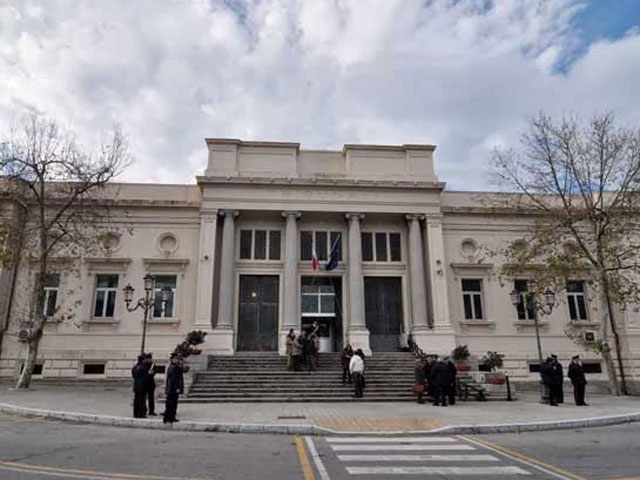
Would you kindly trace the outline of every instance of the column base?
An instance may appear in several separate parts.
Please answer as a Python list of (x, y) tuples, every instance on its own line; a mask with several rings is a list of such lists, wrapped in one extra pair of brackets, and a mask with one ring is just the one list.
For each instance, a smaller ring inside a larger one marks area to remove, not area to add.
[(456, 343), (454, 331), (450, 327), (439, 329), (437, 326), (432, 329), (414, 329), (412, 332), (412, 340), (427, 354), (450, 355), (452, 350), (456, 347)]
[(234, 347), (234, 330), (230, 327), (219, 327), (214, 329), (206, 336), (203, 348), (207, 354), (214, 355), (233, 355), (235, 350)]
[(372, 352), (370, 347), (369, 340), (369, 332), (367, 328), (360, 329), (354, 329), (348, 331), (348, 336), (347, 341), (352, 347), (354, 351), (361, 348), (365, 356), (370, 356)]

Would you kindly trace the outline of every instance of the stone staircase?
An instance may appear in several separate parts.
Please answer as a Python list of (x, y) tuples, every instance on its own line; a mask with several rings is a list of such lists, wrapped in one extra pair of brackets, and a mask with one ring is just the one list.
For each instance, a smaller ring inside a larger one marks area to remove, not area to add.
[[(352, 384), (342, 385), (342, 371), (339, 353), (320, 353), (317, 372), (309, 372), (305, 371), (293, 372), (286, 370), (286, 359), (271, 352), (239, 352), (231, 357), (209, 356), (207, 370), (197, 373), (187, 396), (182, 401), (197, 403), (236, 402), (344, 402), (355, 401)], [(416, 401), (412, 391), (414, 380), (414, 355), (409, 352), (379, 352), (366, 359), (366, 387), (364, 396), (360, 401), (382, 402), (387, 401)]]

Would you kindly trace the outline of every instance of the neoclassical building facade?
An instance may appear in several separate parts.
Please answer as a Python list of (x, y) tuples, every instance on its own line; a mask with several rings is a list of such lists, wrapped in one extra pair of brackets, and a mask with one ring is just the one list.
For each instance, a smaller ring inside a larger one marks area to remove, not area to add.
[[(512, 306), (509, 294), (514, 288), (523, 290), (527, 280), (500, 275), (501, 257), (486, 252), (523, 236), (530, 219), (491, 211), (483, 200), (492, 194), (447, 191), (433, 171), (434, 145), (345, 145), (341, 151), (303, 150), (297, 143), (251, 142), (229, 139), (207, 139), (208, 161), (204, 175), (197, 177), (197, 185), (117, 184), (117, 222), (100, 255), (53, 258), (47, 282), (47, 324), (41, 345), (38, 375), (45, 377), (127, 377), (140, 346), (143, 325), (141, 312), (126, 311), (122, 288), (131, 283), (140, 297), (144, 274), (154, 275), (156, 302), (148, 324), (146, 346), (158, 358), (165, 358), (190, 329), (209, 331), (203, 351), (211, 355), (231, 355), (244, 351), (284, 351), (286, 333), (317, 321), (320, 326), (321, 352), (339, 351), (348, 343), (371, 354), (404, 348), (409, 336), (426, 352), (448, 354), (455, 346), (465, 344), (479, 358), (489, 350), (506, 354), (505, 366), (515, 380), (535, 380), (538, 359), (530, 311)], [(578, 352), (584, 358), (594, 379), (604, 379), (598, 355), (565, 335), (568, 326), (582, 338), (596, 338), (599, 325), (586, 278), (571, 278), (552, 315), (541, 322), (543, 350), (566, 360)], [(16, 377), (23, 363), (27, 347), (16, 338), (23, 320), (28, 317), (33, 266), (24, 260), (16, 271), (0, 271), (2, 348), (0, 354), (0, 377)], [(640, 322), (635, 309), (618, 312), (629, 376), (640, 376)], [(171, 292), (165, 305), (160, 300), (162, 286)]]

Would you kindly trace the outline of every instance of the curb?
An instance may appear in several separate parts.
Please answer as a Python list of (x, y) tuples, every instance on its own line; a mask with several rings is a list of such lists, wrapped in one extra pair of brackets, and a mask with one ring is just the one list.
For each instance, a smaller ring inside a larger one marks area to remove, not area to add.
[(46, 410), (0, 403), (0, 412), (29, 417), (39, 417), (50, 420), (58, 420), (72, 423), (101, 425), (118, 427), (178, 431), (202, 432), (247, 433), (318, 435), (359, 435), (363, 436), (390, 435), (414, 435), (418, 434), (439, 435), (513, 433), (600, 427), (640, 422), (640, 412), (630, 414), (555, 421), (475, 425), (452, 425), (429, 430), (407, 431), (339, 431), (314, 425), (276, 424), (260, 424), (225, 422), (203, 422), (187, 421), (171, 424), (165, 424), (157, 420), (143, 419)]

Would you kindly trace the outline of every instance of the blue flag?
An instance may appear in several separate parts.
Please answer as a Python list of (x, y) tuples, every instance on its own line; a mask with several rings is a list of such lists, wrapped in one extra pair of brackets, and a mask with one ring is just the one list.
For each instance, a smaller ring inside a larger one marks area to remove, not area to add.
[(331, 249), (328, 261), (325, 267), (325, 270), (330, 271), (337, 268), (339, 262), (340, 252), (340, 235), (338, 235), (335, 240), (331, 248)]

